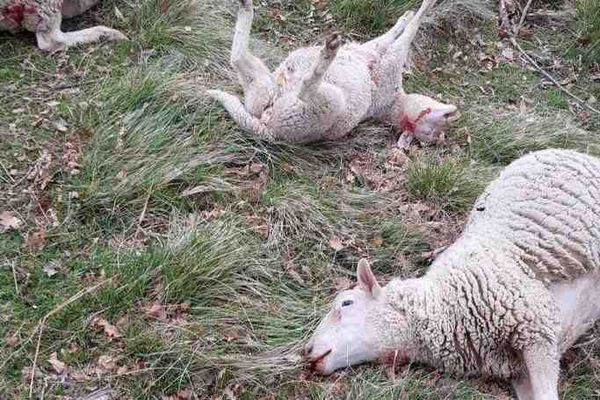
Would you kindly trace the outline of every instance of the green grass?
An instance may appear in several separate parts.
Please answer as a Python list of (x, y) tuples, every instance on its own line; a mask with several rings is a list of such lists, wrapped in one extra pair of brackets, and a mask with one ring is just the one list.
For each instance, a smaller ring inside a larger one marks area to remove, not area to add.
[(410, 163), (407, 175), (409, 192), (418, 198), (425, 200), (450, 211), (464, 211), (468, 209), (483, 189), (490, 179), (490, 174), (474, 168), (470, 168), (468, 160), (464, 159), (440, 156), (434, 153), (421, 156)]
[[(398, 372), (399, 382), (390, 382), (381, 366), (366, 365), (340, 372), (336, 377), (301, 380), (298, 350), (334, 297), (338, 278), (354, 279), (356, 261), (367, 254), (382, 279), (423, 273), (423, 256), (440, 245), (428, 233), (430, 221), (444, 231), (456, 232), (455, 222), (464, 220), (473, 200), (499, 169), (525, 152), (550, 147), (565, 147), (600, 154), (596, 116), (583, 123), (572, 111), (571, 99), (555, 88), (542, 87), (538, 74), (517, 63), (501, 63), (482, 73), (476, 57), (452, 59), (459, 45), (465, 54), (497, 54), (493, 12), (481, 2), (443, 1), (422, 43), (424, 66), (406, 77), (407, 90), (440, 95), (460, 106), (464, 118), (449, 129), (447, 146), (417, 150), (403, 166), (389, 166), (393, 133), (386, 127), (365, 123), (343, 141), (302, 146), (264, 143), (237, 129), (220, 106), (205, 97), (206, 88), (238, 89), (227, 63), (235, 9), (231, 5), (216, 1), (110, 1), (84, 16), (66, 23), (70, 30), (101, 22), (125, 31), (129, 42), (87, 46), (49, 57), (34, 49), (32, 36), (0, 34), (0, 90), (4, 95), (0, 118), (0, 211), (11, 210), (24, 222), (20, 231), (0, 233), (0, 337), (7, 338), (0, 346), (0, 398), (29, 398), (28, 369), (34, 364), (40, 320), (49, 312), (68, 302), (47, 320), (41, 336), (33, 394), (38, 397), (86, 396), (93, 387), (111, 387), (115, 398), (156, 399), (190, 388), (200, 399), (234, 394), (237, 398), (382, 399), (483, 399), (510, 393), (504, 383), (447, 377), (420, 365)], [(334, 0), (323, 9), (314, 1), (268, 1), (257, 6), (251, 50), (273, 66), (289, 49), (321, 40), (329, 22), (344, 32), (366, 39), (392, 26), (410, 1), (365, 2)], [(593, 364), (600, 358), (596, 344), (578, 349), (563, 371), (561, 386), (565, 399), (594, 398), (600, 386)], [(527, 48), (547, 43), (554, 57), (569, 55), (557, 34), (541, 28)], [(52, 157), (44, 190), (27, 175), (45, 149)], [(400, 209), (422, 202), (434, 212), (418, 227)], [(577, 21), (563, 22), (584, 37), (595, 30), (582, 1)], [(600, 93), (599, 86), (581, 71), (572, 90), (580, 95)], [(46, 231), (43, 250), (28, 247), (25, 237), (41, 227)], [(78, 173), (71, 173), (63, 159), (68, 144), (77, 148)], [(60, 377), (48, 361), (54, 351), (68, 370)], [(358, 158), (370, 169), (348, 179), (351, 164)], [(113, 338), (97, 322), (99, 317), (118, 330)], [(103, 281), (99, 289), (74, 300), (73, 295)], [(575, 57), (559, 58), (568, 68), (579, 68)], [(461, 31), (448, 33), (449, 21), (461, 21)], [(345, 243), (341, 250), (329, 246), (333, 235)], [(59, 118), (67, 123), (66, 133), (54, 127)], [(481, 31), (484, 45), (468, 40)], [(58, 271), (50, 277), (44, 268), (50, 264)]]
[(577, 24), (579, 37), (579, 41), (583, 44), (583, 53), (587, 62), (597, 65), (600, 59), (600, 5), (597, 1), (591, 0), (577, 0), (576, 4), (577, 16)]

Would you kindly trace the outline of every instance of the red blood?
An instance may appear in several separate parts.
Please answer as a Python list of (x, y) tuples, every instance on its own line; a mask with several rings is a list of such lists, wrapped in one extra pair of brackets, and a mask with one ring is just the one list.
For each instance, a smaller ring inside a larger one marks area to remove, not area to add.
[(1, 12), (4, 17), (9, 23), (15, 27), (19, 27), (22, 25), (25, 15), (32, 14), (36, 14), (37, 12), (36, 8), (32, 6), (27, 6), (23, 4), (20, 0), (16, 0), (8, 5), (8, 6), (1, 10)]
[(416, 128), (419, 121), (424, 117), (432, 112), (432, 108), (427, 108), (422, 111), (414, 121), (411, 121), (406, 114), (403, 113), (400, 122), (400, 128), (402, 132), (409, 133), (415, 133)]

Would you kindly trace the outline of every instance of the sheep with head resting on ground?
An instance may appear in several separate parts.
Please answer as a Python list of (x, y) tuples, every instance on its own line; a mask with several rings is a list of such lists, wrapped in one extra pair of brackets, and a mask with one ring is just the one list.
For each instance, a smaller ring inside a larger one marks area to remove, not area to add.
[(70, 46), (87, 43), (96, 42), (103, 39), (111, 41), (127, 39), (121, 32), (104, 26), (99, 26), (72, 32), (61, 32), (62, 17), (70, 18), (81, 14), (97, 4), (99, 0), (0, 0), (0, 30), (6, 30), (14, 33), (24, 30), (36, 33), (38, 47), (42, 50), (52, 52), (64, 49)]
[(272, 74), (262, 61), (249, 52), (248, 45), (253, 16), (252, 0), (240, 0), (231, 54), (231, 64), (238, 74), (244, 93), (244, 103), (236, 96), (217, 90), (209, 90), (208, 94), (222, 103), (231, 116), (243, 129), (266, 139), (299, 142), (337, 139), (346, 135), (361, 122), (371, 118), (391, 123), (403, 131), (399, 144), (408, 142), (407, 137), (415, 137), (434, 142), (440, 134), (441, 126), (455, 117), (456, 106), (446, 105), (424, 96), (406, 95), (402, 88), (402, 71), (406, 63), (410, 47), (426, 11), (434, 4), (436, 0), (424, 0), (418, 11), (405, 13), (387, 33), (364, 44), (352, 43), (342, 45), (340, 38), (336, 35), (330, 35), (322, 48), (316, 46), (299, 49), (291, 53)]
[(454, 374), (491, 376), (511, 380), (519, 400), (558, 400), (559, 357), (600, 317), (600, 160), (577, 152), (565, 150), (544, 150), (524, 156), (508, 166), (477, 200), (461, 237), (436, 259), (423, 277), (414, 279), (394, 279), (383, 287), (379, 285), (366, 260), (360, 260), (357, 271), (358, 287), (338, 293), (332, 309), (324, 318), (305, 348), (306, 357), (318, 373), (329, 374), (339, 368), (376, 359), (425, 363)]

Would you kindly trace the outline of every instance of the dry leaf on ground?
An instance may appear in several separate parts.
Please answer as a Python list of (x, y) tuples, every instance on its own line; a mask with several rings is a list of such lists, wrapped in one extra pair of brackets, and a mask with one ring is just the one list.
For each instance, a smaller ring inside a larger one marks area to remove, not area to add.
[(8, 334), (5, 337), (5, 342), (8, 346), (12, 347), (16, 347), (20, 342), (20, 337), (14, 334), (10, 334), (6, 333)]
[(115, 338), (119, 338), (123, 336), (117, 327), (106, 320), (106, 319), (98, 317), (95, 317), (92, 321), (92, 325), (96, 327), (102, 328), (105, 334), (109, 337)]
[(346, 277), (339, 277), (334, 279), (334, 286), (337, 292), (338, 291), (342, 291), (347, 290), (353, 287), (354, 284), (352, 280)]
[(295, 264), (292, 259), (290, 254), (286, 253), (283, 257), (284, 268), (286, 273), (293, 279), (298, 283), (301, 285), (305, 285), (306, 283), (299, 273), (298, 272)]
[(330, 238), (329, 242), (329, 246), (333, 249), (337, 251), (340, 251), (346, 247), (340, 238), (334, 235)]
[(108, 355), (101, 355), (98, 360), (96, 364), (96, 373), (101, 376), (115, 371), (118, 369), (117, 362), (119, 357)]
[(44, 227), (40, 226), (38, 230), (28, 233), (25, 239), (25, 243), (27, 247), (31, 250), (38, 250), (36, 251), (42, 250), (45, 246), (45, 242), (46, 232)]
[(167, 319), (167, 313), (164, 305), (160, 304), (161, 303), (157, 301), (153, 302), (150, 306), (146, 307), (145, 312), (146, 316), (147, 316), (158, 319), (162, 321), (168, 320)]
[(3, 211), (0, 215), (0, 232), (8, 231), (12, 229), (16, 230), (20, 228), (23, 222), (11, 212), (7, 211)]
[(48, 277), (52, 277), (58, 273), (58, 268), (60, 267), (60, 263), (56, 261), (50, 261), (43, 266), (43, 271)]
[(66, 370), (66, 365), (63, 361), (58, 360), (56, 352), (53, 352), (47, 361), (49, 362), (56, 373), (61, 374)]

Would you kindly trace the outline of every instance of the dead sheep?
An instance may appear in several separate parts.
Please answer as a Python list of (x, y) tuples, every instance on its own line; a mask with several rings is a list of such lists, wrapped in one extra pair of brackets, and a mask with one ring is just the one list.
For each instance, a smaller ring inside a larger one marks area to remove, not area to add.
[(35, 32), (38, 46), (43, 51), (53, 52), (81, 44), (96, 42), (103, 39), (113, 41), (127, 39), (120, 31), (103, 26), (98, 26), (77, 31), (69, 32), (61, 31), (62, 18), (70, 18), (81, 14), (97, 4), (99, 0), (0, 0), (0, 30), (13, 32), (26, 31)]
[(380, 359), (405, 363), (412, 361), (424, 363), (453, 374), (487, 376), (510, 380), (520, 400), (558, 400), (559, 361), (563, 353), (600, 318), (600, 159), (568, 150), (544, 150), (527, 155), (511, 163), (477, 200), (461, 237), (436, 259), (423, 277), (412, 279), (395, 279), (381, 287), (365, 259), (360, 261), (357, 268), (358, 284), (356, 288), (339, 293), (330, 312), (325, 316), (305, 348), (306, 357), (318, 373), (327, 374), (350, 365)]
[[(442, 104), (432, 99), (426, 102), (422, 101), (425, 96), (417, 98), (420, 102), (405, 104), (414, 100), (413, 95), (405, 95), (402, 86), (402, 73), (408, 58), (410, 47), (425, 14), (436, 0), (424, 0), (418, 11), (405, 13), (387, 33), (366, 43), (353, 43), (343, 44), (340, 38), (335, 34), (328, 37), (323, 47), (316, 46), (303, 48), (293, 51), (273, 73), (260, 59), (250, 53), (248, 47), (253, 15), (252, 0), (240, 0), (231, 53), (231, 64), (236, 71), (244, 93), (243, 103), (238, 97), (219, 90), (208, 90), (208, 94), (220, 102), (241, 128), (264, 139), (297, 142), (338, 139), (346, 135), (361, 122), (370, 119), (391, 123), (402, 131), (401, 146), (414, 136), (429, 141), (436, 141), (444, 124), (456, 113), (456, 106)], [(415, 110), (415, 106), (422, 106), (422, 110)]]

